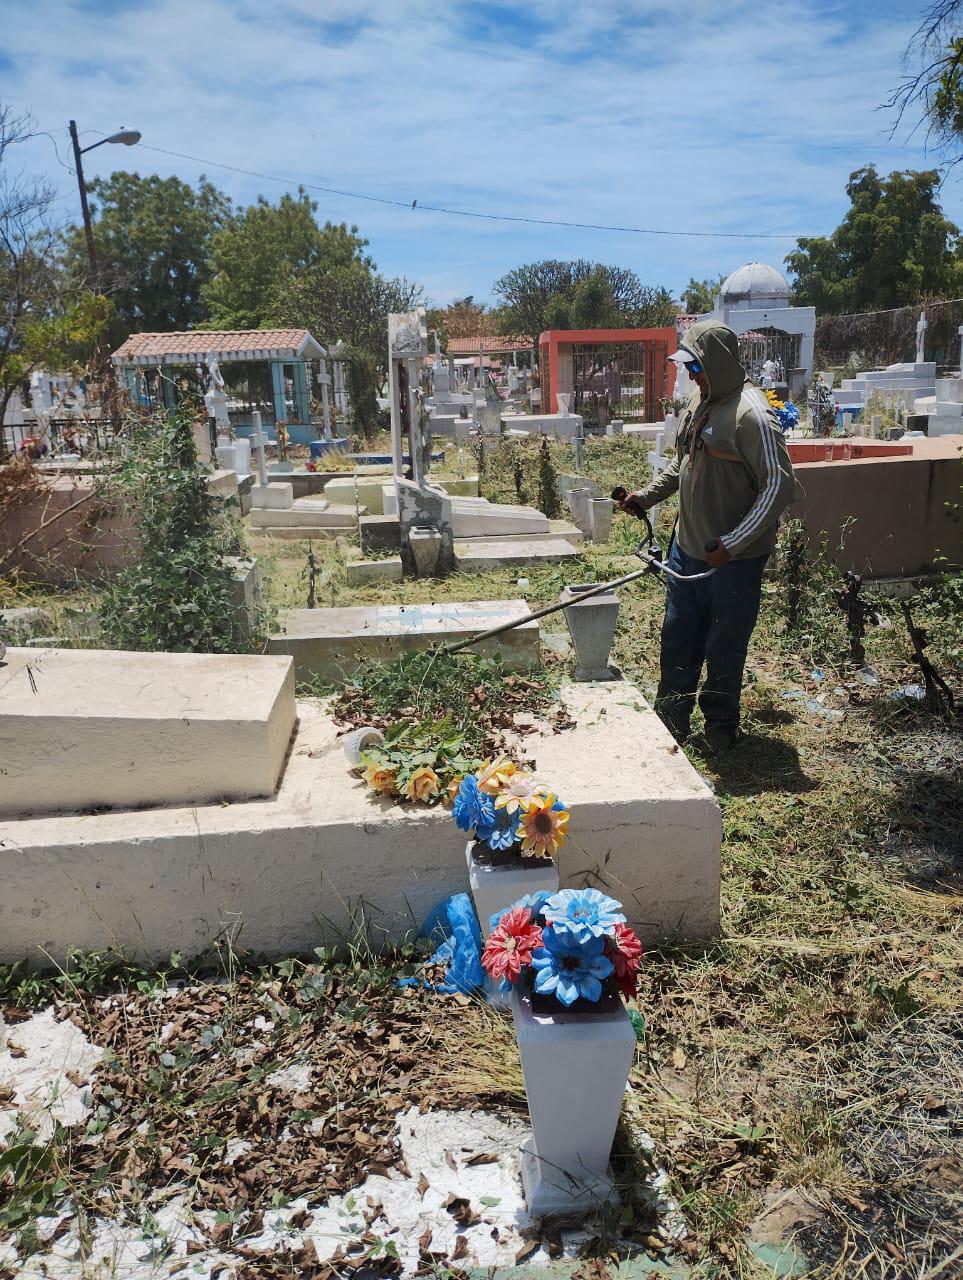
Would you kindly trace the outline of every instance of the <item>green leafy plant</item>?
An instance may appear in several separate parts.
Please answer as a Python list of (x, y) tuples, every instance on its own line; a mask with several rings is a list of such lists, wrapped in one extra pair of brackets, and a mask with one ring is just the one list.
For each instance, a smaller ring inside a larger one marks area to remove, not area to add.
[(240, 551), (239, 528), (222, 500), (209, 491), (206, 473), (199, 467), (191, 426), (183, 416), (173, 415), (167, 419), (154, 420), (135, 431), (129, 460), (101, 489), (102, 498), (117, 503), (131, 515), (140, 541), (136, 560), (108, 585), (101, 602), (100, 616), (104, 637), (114, 647), (134, 650), (240, 652), (252, 647), (242, 616), (232, 597), (232, 574), (223, 557)]
[(543, 437), (540, 443), (537, 484), (537, 506), (548, 519), (559, 518), (561, 508), (557, 479), (557, 472), (548, 442), (547, 437)]
[(405, 800), (433, 805), (448, 796), (452, 784), (457, 783), (468, 773), (479, 767), (480, 761), (468, 754), (465, 733), (453, 727), (451, 716), (436, 722), (400, 723), (389, 728), (382, 743), (372, 747), (363, 753), (366, 781), (373, 790)]

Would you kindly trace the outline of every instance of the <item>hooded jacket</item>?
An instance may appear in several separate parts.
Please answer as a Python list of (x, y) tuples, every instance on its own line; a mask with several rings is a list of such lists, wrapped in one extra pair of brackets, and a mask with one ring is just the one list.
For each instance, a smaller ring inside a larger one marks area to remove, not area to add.
[(737, 334), (719, 321), (705, 320), (690, 327), (680, 347), (701, 364), (709, 386), (707, 397), (696, 389), (684, 410), (677, 437), (675, 459), (638, 497), (643, 506), (650, 507), (679, 491), (678, 541), (684, 553), (703, 561), (707, 543), (719, 538), (734, 559), (746, 559), (769, 554), (775, 546), (778, 518), (796, 494), (793, 470), (784, 439), (765, 394), (750, 383), (738, 356)]

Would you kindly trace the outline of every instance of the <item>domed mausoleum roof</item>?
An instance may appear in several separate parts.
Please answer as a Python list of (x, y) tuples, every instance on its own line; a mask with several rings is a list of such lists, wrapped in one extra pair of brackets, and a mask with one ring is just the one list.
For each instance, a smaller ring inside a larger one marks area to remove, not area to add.
[(751, 261), (730, 274), (723, 284), (720, 291), (722, 303), (730, 305), (750, 301), (754, 303), (767, 302), (777, 302), (788, 304), (790, 289), (788, 282), (779, 270), (766, 264)]

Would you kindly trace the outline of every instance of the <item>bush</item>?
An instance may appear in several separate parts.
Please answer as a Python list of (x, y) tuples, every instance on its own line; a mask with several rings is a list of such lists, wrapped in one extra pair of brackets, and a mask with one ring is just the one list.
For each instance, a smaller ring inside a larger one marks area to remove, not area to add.
[(110, 480), (109, 498), (129, 512), (140, 537), (137, 561), (115, 577), (102, 596), (100, 619), (105, 640), (115, 648), (148, 651), (240, 652), (250, 648), (241, 614), (232, 599), (232, 576), (222, 557), (240, 550), (239, 528), (223, 500), (209, 492), (206, 473), (199, 467), (190, 421), (174, 414), (168, 419), (154, 420), (135, 431), (129, 460)]

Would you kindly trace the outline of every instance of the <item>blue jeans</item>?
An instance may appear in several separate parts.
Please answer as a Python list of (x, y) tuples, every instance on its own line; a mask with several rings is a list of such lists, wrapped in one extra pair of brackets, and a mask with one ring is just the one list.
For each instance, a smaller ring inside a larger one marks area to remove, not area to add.
[[(707, 579), (687, 584), (668, 578), (666, 608), (661, 637), (661, 675), (655, 708), (677, 740), (686, 738), (702, 667), (706, 664), (706, 678), (698, 699), (708, 730), (736, 732), (739, 723), (741, 686), (749, 641), (758, 616), (763, 573), (768, 555), (749, 559), (732, 560)], [(673, 538), (667, 563), (676, 571), (687, 575), (708, 570), (707, 562), (688, 556)]]

